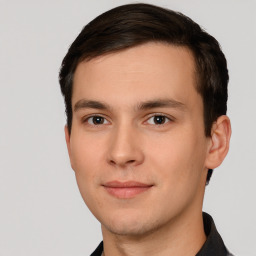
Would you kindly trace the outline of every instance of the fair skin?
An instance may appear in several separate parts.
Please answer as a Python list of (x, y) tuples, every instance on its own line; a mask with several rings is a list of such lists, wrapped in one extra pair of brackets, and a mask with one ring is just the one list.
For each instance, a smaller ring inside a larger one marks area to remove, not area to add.
[(78, 65), (74, 77), (72, 101), (73, 115), (71, 135), (65, 127), (66, 140), (71, 163), (82, 196), (87, 206), (100, 222), (102, 226), (105, 256), (138, 255), (176, 256), (187, 255), (194, 255), (199, 251), (206, 239), (203, 228), (202, 207), (207, 170), (219, 166), (227, 154), (231, 130), (228, 116), (222, 116), (213, 124), (211, 137), (206, 137), (204, 133), (203, 106), (202, 98), (196, 90), (195, 65), (191, 52), (187, 48), (173, 46), (161, 43), (148, 43), (142, 45), (82, 62)]

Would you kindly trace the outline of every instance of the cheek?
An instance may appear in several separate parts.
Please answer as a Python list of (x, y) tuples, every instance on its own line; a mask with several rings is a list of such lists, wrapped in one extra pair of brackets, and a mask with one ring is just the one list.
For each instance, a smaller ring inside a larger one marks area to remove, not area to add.
[(85, 201), (87, 200), (86, 197), (90, 195), (92, 190), (94, 186), (99, 184), (99, 173), (102, 169), (103, 157), (102, 143), (105, 142), (99, 140), (97, 141), (91, 136), (83, 134), (79, 134), (77, 131), (72, 138), (71, 136), (70, 147), (70, 151), (71, 153), (70, 158), (72, 167), (75, 172), (77, 183), (80, 191)]
[(172, 189), (173, 193), (181, 193), (184, 187), (186, 190), (196, 186), (196, 183), (199, 182), (201, 174), (203, 168), (205, 152), (204, 150), (204, 146), (200, 137), (192, 136), (188, 131), (183, 133), (175, 133), (163, 136), (163, 138), (158, 137), (154, 142), (153, 138), (148, 144), (146, 148), (147, 148), (147, 154), (150, 164), (155, 170), (159, 179), (163, 186), (166, 186), (166, 190), (170, 189), (170, 187), (175, 187), (178, 189)]
[(89, 175), (91, 172), (93, 175), (93, 170), (96, 170), (95, 167), (101, 161), (103, 148), (102, 149), (102, 144), (104, 144), (104, 141), (97, 138), (97, 136), (91, 136), (88, 132), (88, 134), (84, 133), (74, 132), (74, 136), (72, 137), (70, 142), (71, 160), (72, 166), (76, 173), (86, 173)]
[[(154, 199), (164, 207), (159, 206), (158, 211), (166, 217), (178, 215), (185, 207), (195, 202), (200, 195), (200, 187), (202, 171), (202, 160), (200, 154), (195, 152), (196, 142), (194, 141), (184, 141), (184, 136), (177, 136), (173, 137), (169, 137), (162, 140), (158, 140), (158, 147), (149, 146), (147, 147), (152, 149), (148, 151), (148, 159), (151, 170), (154, 174), (157, 181), (158, 191), (162, 191)], [(166, 201), (168, 198), (168, 203), (166, 206)]]
[(168, 169), (172, 170), (177, 168), (179, 169), (183, 169), (182, 167), (189, 165), (194, 157), (194, 153), (196, 145), (195, 141), (191, 138), (189, 139), (184, 133), (180, 134), (174, 133), (170, 133), (168, 134), (163, 134), (163, 136), (159, 136), (155, 137), (153, 136), (147, 140), (147, 144), (145, 147), (147, 150), (146, 156), (148, 160), (152, 159), (159, 164), (164, 166)]
[(74, 137), (71, 144), (72, 160), (72, 168), (74, 169), (77, 183), (80, 193), (85, 203), (92, 213), (97, 212), (95, 209), (102, 209), (102, 203), (99, 199), (96, 192), (99, 187), (100, 180), (99, 172), (103, 169), (100, 165), (102, 162), (102, 155), (101, 157), (102, 150), (100, 150), (101, 145), (89, 137), (81, 136), (82, 137), (77, 136), (76, 138)]

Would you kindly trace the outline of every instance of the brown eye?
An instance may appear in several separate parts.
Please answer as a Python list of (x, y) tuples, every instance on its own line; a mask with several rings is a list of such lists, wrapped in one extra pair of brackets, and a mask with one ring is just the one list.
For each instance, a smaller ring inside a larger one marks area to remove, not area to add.
[(163, 115), (156, 115), (151, 117), (150, 117), (147, 122), (152, 125), (162, 125), (170, 121), (171, 120), (167, 117)]
[(103, 124), (104, 123), (104, 119), (102, 117), (96, 116), (94, 117), (93, 118), (93, 122), (95, 125), (99, 124)]
[(98, 125), (107, 124), (108, 122), (104, 117), (98, 116), (92, 116), (87, 119), (88, 124), (93, 125)]
[(166, 120), (166, 117), (164, 116), (155, 116), (154, 119), (154, 123), (157, 124), (164, 124)]

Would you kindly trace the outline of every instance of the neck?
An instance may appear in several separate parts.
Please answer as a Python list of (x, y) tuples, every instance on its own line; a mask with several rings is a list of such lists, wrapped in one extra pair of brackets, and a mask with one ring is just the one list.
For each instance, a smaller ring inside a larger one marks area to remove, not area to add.
[(103, 225), (102, 227), (104, 246), (104, 256), (126, 256), (137, 255), (146, 256), (150, 255), (165, 256), (175, 255), (176, 256), (188, 255), (194, 256), (200, 250), (206, 239), (204, 231), (203, 220), (201, 211), (195, 212), (188, 211), (180, 215), (170, 222), (149, 233), (138, 236), (131, 236), (117, 235), (110, 232)]

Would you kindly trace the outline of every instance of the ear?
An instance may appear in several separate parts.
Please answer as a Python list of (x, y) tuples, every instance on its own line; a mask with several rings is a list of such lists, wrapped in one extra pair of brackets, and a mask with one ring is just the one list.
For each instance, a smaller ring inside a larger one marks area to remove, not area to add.
[(67, 125), (65, 125), (64, 130), (65, 134), (65, 138), (67, 147), (70, 160), (71, 160), (71, 156), (70, 143), (70, 135)]
[(210, 142), (205, 163), (205, 166), (209, 169), (213, 169), (217, 167), (222, 163), (228, 152), (229, 148), (230, 139), (231, 133), (231, 128), (230, 119), (225, 115), (221, 115), (217, 120), (212, 126), (212, 128)]

